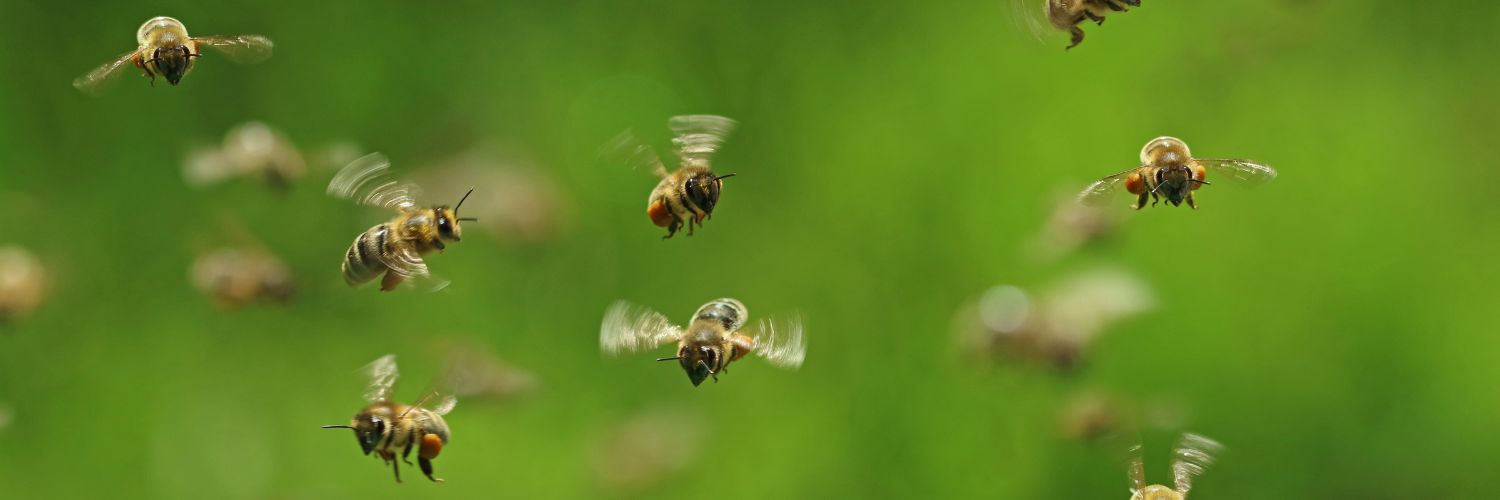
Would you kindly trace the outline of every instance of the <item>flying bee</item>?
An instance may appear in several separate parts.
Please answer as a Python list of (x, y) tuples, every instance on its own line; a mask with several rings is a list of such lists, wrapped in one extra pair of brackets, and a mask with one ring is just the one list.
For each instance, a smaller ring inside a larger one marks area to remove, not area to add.
[(1271, 167), (1247, 160), (1229, 159), (1204, 159), (1194, 158), (1185, 142), (1173, 137), (1163, 136), (1152, 140), (1144, 146), (1140, 154), (1141, 165), (1096, 181), (1083, 190), (1077, 197), (1084, 205), (1099, 206), (1109, 201), (1115, 185), (1124, 182), (1127, 191), (1137, 196), (1137, 202), (1130, 207), (1138, 210), (1144, 207), (1149, 196), (1154, 206), (1161, 197), (1176, 207), (1185, 201), (1193, 209), (1198, 208), (1192, 193), (1210, 182), (1206, 178), (1210, 170), (1239, 182), (1254, 185), (1267, 183), (1276, 177), (1276, 171)]
[(431, 276), (423, 257), (433, 252), (445, 250), (447, 242), (461, 241), (460, 222), (477, 220), (473, 218), (458, 218), (458, 210), (473, 190), (469, 190), (452, 209), (445, 205), (419, 209), (415, 202), (417, 190), (416, 185), (388, 179), (390, 163), (384, 155), (374, 153), (355, 160), (340, 170), (330, 182), (327, 191), (330, 195), (370, 206), (394, 210), (398, 213), (389, 221), (372, 227), (359, 235), (346, 252), (342, 265), (343, 275), (348, 286), (359, 286), (384, 274), (380, 291), (390, 291), (409, 278), (421, 278)]
[(1141, 5), (1139, 0), (1046, 0), (1046, 13), (1049, 23), (1057, 30), (1070, 32), (1071, 38), (1071, 44), (1065, 49), (1070, 49), (1080, 44), (1084, 38), (1084, 33), (1079, 25), (1085, 20), (1093, 21), (1097, 25), (1102, 25), (1105, 19), (1105, 15), (1115, 12), (1124, 12), (1130, 7), (1137, 7)]
[(632, 168), (646, 164), (656, 176), (661, 179), (648, 198), (647, 215), (655, 225), (667, 228), (668, 232), (664, 239), (671, 237), (685, 225), (691, 237), (695, 225), (701, 226), (706, 219), (710, 219), (719, 199), (722, 188), (722, 180), (736, 174), (717, 175), (710, 168), (710, 157), (717, 151), (736, 124), (734, 120), (720, 116), (708, 115), (686, 115), (669, 118), (668, 126), (676, 136), (671, 140), (681, 164), (677, 170), (669, 172), (653, 149), (645, 145), (629, 131), (611, 142), (609, 154), (622, 154)]
[(1146, 481), (1140, 445), (1133, 446), (1130, 450), (1128, 469), (1132, 495), (1131, 500), (1185, 500), (1191, 488), (1191, 481), (1213, 463), (1214, 455), (1222, 451), (1222, 445), (1211, 439), (1197, 434), (1187, 433), (1182, 436), (1174, 450), (1174, 457), (1171, 465), (1174, 479), (1172, 487), (1154, 484), (1148, 486)]
[(397, 482), (401, 482), (396, 453), (400, 450), (400, 460), (410, 465), (409, 457), (414, 447), (418, 449), (418, 464), (425, 475), (434, 482), (445, 481), (433, 476), (432, 460), (437, 457), (450, 438), (450, 429), (442, 417), (453, 409), (457, 400), (451, 396), (443, 396), (431, 409), (423, 406), (435, 393), (430, 393), (412, 406), (391, 401), (391, 393), (395, 382), (399, 375), (394, 355), (385, 355), (366, 366), (364, 370), (370, 381), (364, 397), (369, 404), (356, 414), (350, 425), (327, 425), (322, 428), (352, 428), (364, 455), (374, 453), (386, 463), (391, 465)]
[(750, 334), (742, 333), (748, 318), (746, 307), (736, 299), (722, 298), (710, 302), (699, 308), (686, 328), (672, 324), (664, 315), (643, 307), (621, 301), (614, 303), (606, 312), (600, 332), (601, 348), (610, 355), (637, 351), (675, 342), (678, 346), (675, 356), (658, 358), (657, 361), (676, 360), (696, 387), (711, 375), (716, 382), (719, 374), (726, 372), (729, 364), (753, 353), (778, 367), (792, 369), (799, 368), (805, 357), (806, 346), (800, 319), (794, 316), (785, 321), (760, 320)]
[(284, 303), (296, 292), (295, 280), (290, 271), (279, 259), (267, 252), (251, 248), (221, 248), (201, 255), (195, 260), (190, 276), (192, 283), (203, 293), (213, 298), (222, 308), (233, 309), (258, 300), (265, 300)]
[(153, 84), (158, 74), (174, 86), (192, 69), (195, 60), (202, 55), (201, 46), (208, 46), (221, 52), (231, 60), (240, 63), (253, 63), (262, 61), (271, 55), (273, 44), (269, 39), (258, 35), (246, 35), (191, 37), (181, 22), (171, 17), (160, 16), (148, 20), (138, 29), (137, 36), (138, 48), (115, 59), (76, 79), (72, 85), (87, 94), (96, 95), (103, 91), (105, 85), (119, 75), (128, 63), (142, 70)]
[(1084, 361), (1093, 343), (1116, 322), (1152, 310), (1155, 306), (1154, 294), (1146, 283), (1136, 275), (1112, 268), (1099, 268), (1069, 274), (1034, 293), (1013, 285), (998, 285), (984, 292), (978, 299), (964, 305), (955, 316), (953, 324), (959, 340), (959, 348), (966, 354), (1003, 359), (1038, 361), (1064, 372), (1075, 368)]
[(184, 177), (191, 185), (204, 186), (239, 176), (257, 176), (278, 191), (287, 189), (306, 171), (306, 163), (301, 152), (280, 132), (261, 122), (251, 121), (232, 128), (226, 133), (221, 146), (200, 148), (189, 154), (183, 166)]
[(31, 314), (45, 300), (48, 290), (48, 279), (46, 270), (39, 259), (30, 252), (19, 246), (0, 246), (0, 323), (25, 317)]

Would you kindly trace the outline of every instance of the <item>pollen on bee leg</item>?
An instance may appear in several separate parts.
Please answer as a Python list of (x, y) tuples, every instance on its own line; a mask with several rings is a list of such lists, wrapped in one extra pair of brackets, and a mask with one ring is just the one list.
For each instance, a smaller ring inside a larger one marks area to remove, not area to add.
[(1196, 190), (1202, 187), (1206, 180), (1206, 168), (1200, 164), (1194, 164), (1192, 168), (1193, 172), (1193, 177), (1197, 182), (1192, 183), (1191, 190)]
[(673, 222), (673, 215), (668, 211), (666, 206), (662, 199), (657, 199), (648, 206), (647, 213), (654, 224), (660, 227), (667, 227)]
[(1138, 195), (1143, 193), (1145, 190), (1144, 178), (1138, 173), (1130, 173), (1125, 180), (1125, 186), (1128, 192)]
[(438, 456), (443, 446), (441, 438), (437, 434), (428, 433), (423, 436), (419, 452), (419, 458), (427, 460), (430, 460)]

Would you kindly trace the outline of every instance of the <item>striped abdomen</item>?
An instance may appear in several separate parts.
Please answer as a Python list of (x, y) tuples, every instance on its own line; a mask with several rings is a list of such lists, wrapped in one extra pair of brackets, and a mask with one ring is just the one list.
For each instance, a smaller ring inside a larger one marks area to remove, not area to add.
[(739, 330), (744, 324), (748, 315), (745, 306), (737, 300), (730, 298), (722, 298), (710, 302), (702, 306), (694, 315), (694, 320), (705, 320), (717, 322), (730, 332)]
[(371, 228), (358, 236), (346, 253), (342, 266), (344, 280), (351, 286), (358, 286), (374, 279), (382, 274), (387, 268), (382, 259), (382, 255), (387, 251), (387, 239), (392, 236), (389, 230), (389, 224), (381, 224)]

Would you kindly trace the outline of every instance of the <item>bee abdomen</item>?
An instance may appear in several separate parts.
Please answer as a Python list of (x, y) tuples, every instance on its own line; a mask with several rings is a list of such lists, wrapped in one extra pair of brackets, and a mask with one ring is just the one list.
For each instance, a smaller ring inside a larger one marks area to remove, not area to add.
[(382, 260), (389, 231), (387, 224), (380, 224), (359, 235), (346, 253), (342, 268), (345, 281), (351, 286), (355, 286), (371, 281), (387, 269)]
[(742, 327), (748, 314), (744, 305), (737, 300), (730, 298), (722, 298), (710, 302), (699, 308), (694, 319), (715, 321), (721, 323), (727, 330), (734, 331)]

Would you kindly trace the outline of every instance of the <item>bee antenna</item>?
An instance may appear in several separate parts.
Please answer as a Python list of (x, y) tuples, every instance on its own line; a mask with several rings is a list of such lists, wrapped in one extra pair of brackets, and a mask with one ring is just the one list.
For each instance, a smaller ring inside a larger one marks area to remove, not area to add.
[(473, 217), (467, 217), (463, 218), (458, 218), (457, 220), (462, 222), (463, 221), (477, 221), (477, 218)]
[(456, 215), (459, 209), (465, 201), (474, 190), (472, 186), (455, 206), (453, 210), (455, 215)]
[(347, 429), (352, 427), (348, 425), (324, 425), (326, 426), (321, 426), (321, 428), (330, 429), (334, 429), (343, 428)]
[(1189, 179), (1190, 182), (1195, 182), (1200, 184), (1207, 185), (1211, 184), (1211, 182), (1205, 180), (1193, 179)]
[(677, 360), (681, 358), (681, 356), (676, 356), (672, 357), (665, 357), (657, 358), (656, 361), (660, 361)]
[(721, 180), (726, 178), (733, 177), (737, 175), (736, 173), (732, 173), (724, 175), (715, 177), (715, 180)]

